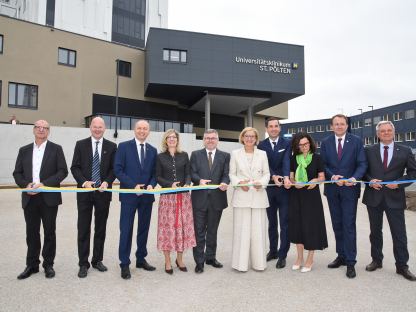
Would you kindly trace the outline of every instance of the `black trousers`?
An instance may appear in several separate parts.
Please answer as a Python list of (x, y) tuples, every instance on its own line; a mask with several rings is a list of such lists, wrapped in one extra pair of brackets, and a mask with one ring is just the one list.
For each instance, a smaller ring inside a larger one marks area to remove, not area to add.
[(79, 266), (85, 266), (90, 267), (89, 259), (92, 215), (93, 209), (94, 207), (94, 219), (95, 217), (94, 233), (93, 254), (91, 262), (93, 264), (103, 260), (104, 246), (106, 235), (106, 227), (109, 211), (110, 201), (104, 198), (100, 192), (94, 192), (91, 197), (90, 201), (77, 201), (78, 211), (78, 220), (77, 224), (78, 232), (78, 246)]
[(383, 226), (383, 212), (385, 212), (390, 228), (393, 244), (393, 251), (396, 262), (396, 268), (407, 268), (407, 263), (409, 259), (409, 255), (407, 245), (407, 239), (404, 210), (402, 209), (392, 209), (388, 207), (384, 200), (379, 206), (375, 207), (367, 206), (368, 216), (369, 214), (370, 228), (371, 232), (369, 237), (371, 245), (371, 255), (373, 260), (381, 263), (384, 257), (382, 252), (383, 244), (383, 234), (382, 230)]
[(26, 241), (28, 249), (27, 250), (26, 265), (32, 267), (38, 267), (40, 263), (39, 259), (41, 247), (40, 229), (41, 221), (43, 225), (44, 235), (44, 243), (42, 251), (43, 263), (43, 267), (53, 266), (56, 253), (56, 221), (58, 206), (47, 206), (43, 198), (42, 194), (32, 195), (28, 204), (24, 210), (24, 214), (26, 225)]
[(193, 212), (196, 241), (197, 245), (193, 248), (193, 252), (194, 260), (197, 264), (203, 264), (205, 260), (212, 260), (216, 258), (217, 240), (217, 233), (220, 221), (222, 214), (222, 210), (216, 210), (212, 205), (211, 201), (207, 200), (204, 204), (205, 207), (198, 207), (197, 210), (194, 206)]

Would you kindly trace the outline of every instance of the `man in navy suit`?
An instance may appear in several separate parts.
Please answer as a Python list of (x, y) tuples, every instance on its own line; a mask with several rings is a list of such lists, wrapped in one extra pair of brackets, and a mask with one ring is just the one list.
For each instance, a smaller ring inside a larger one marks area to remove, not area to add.
[[(156, 179), (155, 174), (157, 150), (145, 141), (150, 132), (149, 122), (143, 120), (138, 120), (135, 125), (135, 139), (120, 143), (115, 157), (114, 170), (116, 176), (120, 182), (120, 188), (133, 189), (143, 189), (152, 190), (156, 185)], [(135, 213), (137, 209), (138, 216), (137, 239), (136, 267), (149, 271), (154, 271), (155, 267), (151, 266), (145, 259), (147, 255), (147, 242), (154, 196), (149, 194), (136, 194), (120, 193), (119, 197), (121, 202), (119, 255), (121, 271), (121, 277), (124, 279), (130, 279), (131, 275), (129, 270), (133, 228)]]
[(356, 243), (356, 217), (358, 198), (360, 197), (361, 185), (354, 182), (363, 178), (367, 168), (367, 161), (362, 142), (358, 137), (347, 132), (348, 125), (347, 116), (339, 114), (332, 117), (331, 122), (331, 128), (335, 133), (322, 141), (320, 154), (325, 165), (325, 170), (326, 180), (331, 180), (335, 183), (325, 184), (324, 193), (327, 198), (331, 216), (332, 224), (336, 241), (336, 251), (338, 255), (336, 259), (328, 265), (328, 268), (338, 268), (342, 265), (346, 265), (347, 269), (346, 276), (353, 279), (356, 275), (355, 267), (357, 250)]
[[(270, 180), (269, 184), (274, 184), (277, 186), (267, 186), (267, 192), (270, 206), (267, 209), (267, 215), (269, 223), (268, 230), (269, 240), (270, 244), (267, 256), (267, 262), (273, 259), (277, 259), (276, 268), (284, 268), (286, 264), (286, 258), (290, 245), (288, 234), (288, 191), (282, 185), (289, 188), (290, 182), (289, 178), (290, 170), (290, 156), (291, 150), (289, 141), (279, 136), (281, 129), (280, 124), (278, 119), (274, 117), (270, 117), (265, 121), (266, 130), (269, 137), (259, 143), (258, 148), (267, 152), (270, 174)], [(280, 226), (280, 247), (278, 250), (278, 242), (279, 238), (278, 229), (278, 221), (277, 212), (279, 212)]]
[(373, 184), (367, 184), (364, 193), (363, 202), (367, 207), (370, 224), (370, 232), (371, 252), (372, 262), (366, 266), (366, 270), (371, 272), (376, 270), (382, 268), (383, 252), (382, 253), (383, 241), (383, 235), (382, 231), (383, 223), (383, 213), (385, 212), (389, 224), (393, 242), (393, 251), (396, 262), (396, 273), (411, 281), (416, 281), (416, 276), (411, 273), (407, 264), (409, 258), (409, 254), (407, 246), (407, 239), (405, 219), (405, 210), (406, 206), (405, 189), (411, 183), (406, 183), (400, 184), (394, 183), (382, 185), (378, 182), (389, 181), (411, 180), (416, 178), (416, 163), (415, 158), (410, 148), (394, 142), (395, 129), (392, 121), (380, 121), (376, 128), (380, 144), (376, 144), (366, 149), (366, 153), (369, 164), (365, 179)]

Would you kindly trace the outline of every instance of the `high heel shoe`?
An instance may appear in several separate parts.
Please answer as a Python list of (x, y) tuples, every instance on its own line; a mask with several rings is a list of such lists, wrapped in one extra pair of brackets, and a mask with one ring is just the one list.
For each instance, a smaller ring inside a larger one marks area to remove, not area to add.
[(168, 274), (172, 275), (173, 273), (173, 268), (172, 267), (169, 269), (166, 268), (166, 263), (165, 265), (165, 272)]
[(295, 271), (300, 269), (301, 267), (301, 265), (298, 265), (294, 264), (293, 266), (292, 264), (292, 270), (294, 270)]
[(304, 267), (306, 266), (302, 267), (301, 272), (302, 273), (306, 273), (311, 271), (312, 270), (312, 266), (308, 267)]
[(176, 258), (175, 262), (180, 271), (185, 272), (187, 272), (187, 267), (186, 266), (182, 267), (179, 266), (177, 259)]

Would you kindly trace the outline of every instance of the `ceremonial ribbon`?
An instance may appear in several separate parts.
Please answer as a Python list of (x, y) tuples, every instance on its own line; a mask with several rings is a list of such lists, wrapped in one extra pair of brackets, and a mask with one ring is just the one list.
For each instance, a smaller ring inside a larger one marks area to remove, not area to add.
[[(15, 189), (23, 192), (34, 192), (38, 193), (43, 192), (85, 192), (102, 191), (116, 193), (146, 194), (164, 194), (181, 192), (185, 191), (206, 190), (218, 189), (221, 185), (199, 185), (197, 186), (192, 186), (172, 188), (156, 188), (151, 190), (137, 189), (110, 189), (88, 188), (62, 187), (64, 188), (54, 187), (49, 187), (45, 186), (34, 189), (29, 188), (21, 189)], [(336, 181), (334, 180), (330, 180), (311, 182), (303, 182), (291, 183), (292, 186), (297, 185), (304, 185), (304, 186), (316, 184), (331, 184), (341, 182), (346, 183), (346, 182), (366, 184), (378, 184), (382, 185), (393, 184), (398, 184), (415, 183), (416, 180), (383, 181), (381, 182), (373, 182), (358, 180), (355, 181), (346, 179), (341, 179)], [(244, 186), (250, 187), (255, 185), (251, 183), (252, 184), (246, 184), (232, 185), (233, 188)], [(268, 185), (263, 185), (264, 187), (269, 186), (276, 186), (276, 184), (266, 184)]]

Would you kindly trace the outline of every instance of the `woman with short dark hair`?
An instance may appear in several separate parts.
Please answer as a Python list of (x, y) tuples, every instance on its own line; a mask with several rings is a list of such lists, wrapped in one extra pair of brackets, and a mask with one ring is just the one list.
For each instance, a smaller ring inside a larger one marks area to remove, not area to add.
[[(303, 273), (311, 271), (313, 263), (314, 250), (322, 250), (328, 247), (324, 215), (321, 196), (318, 184), (301, 185), (302, 183), (309, 182), (315, 183), (324, 180), (324, 166), (319, 154), (315, 154), (316, 146), (311, 136), (305, 133), (297, 133), (292, 141), (292, 151), (290, 179), (294, 185), (291, 189), (289, 195), (289, 236), (290, 242), (295, 243), (297, 248), (297, 257), (296, 261), (292, 267), (292, 270), (299, 270)], [(304, 249), (308, 250), (308, 256), (304, 263), (303, 253)]]

